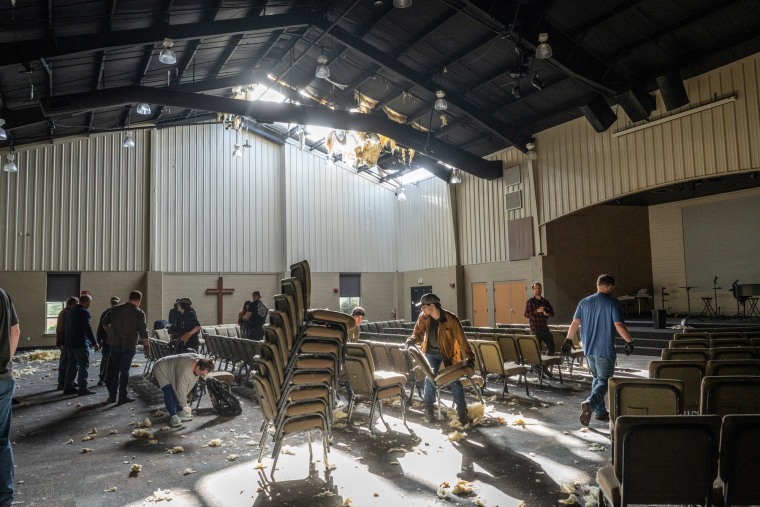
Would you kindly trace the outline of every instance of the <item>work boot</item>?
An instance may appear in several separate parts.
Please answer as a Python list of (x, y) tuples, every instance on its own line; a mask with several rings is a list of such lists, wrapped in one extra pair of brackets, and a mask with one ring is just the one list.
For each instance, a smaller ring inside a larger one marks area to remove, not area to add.
[(458, 409), (457, 412), (458, 417), (459, 421), (463, 426), (469, 424), (469, 422), (468, 413), (466, 409)]
[(424, 415), (425, 419), (429, 422), (433, 422), (437, 420), (437, 418), (435, 412), (435, 407), (431, 405), (425, 405), (424, 410)]
[(591, 405), (588, 401), (584, 401), (581, 405), (580, 422), (583, 426), (588, 426), (593, 412)]

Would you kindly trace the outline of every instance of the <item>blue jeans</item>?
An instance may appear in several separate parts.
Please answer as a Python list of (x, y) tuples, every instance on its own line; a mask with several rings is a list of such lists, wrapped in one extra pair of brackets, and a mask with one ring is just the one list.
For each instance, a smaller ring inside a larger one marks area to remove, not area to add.
[(170, 416), (176, 415), (180, 408), (180, 404), (174, 392), (173, 388), (171, 384), (167, 384), (161, 388), (163, 392), (165, 405)]
[(68, 365), (65, 377), (64, 386), (65, 389), (74, 389), (74, 381), (76, 376), (79, 391), (85, 391), (87, 388), (88, 372), (90, 360), (90, 355), (89, 348), (85, 347), (68, 347)]
[(608, 389), (608, 379), (614, 375), (615, 358), (596, 356), (586, 356), (589, 368), (593, 378), (592, 383), (592, 390), (590, 395), (587, 399), (595, 413), (598, 416), (604, 415), (607, 411), (605, 404), (605, 399)]
[[(457, 411), (467, 410), (467, 406), (465, 400), (463, 386), (458, 379), (450, 384), (452, 394)], [(435, 405), (436, 399), (436, 391), (434, 386), (430, 379), (425, 379), (423, 400), (425, 405), (429, 407)], [(425, 354), (430, 365), (434, 375), (438, 373), (442, 362), (442, 358), (438, 352), (429, 352)]]
[(119, 398), (126, 398), (131, 364), (137, 350), (114, 346), (111, 346), (108, 362), (108, 367), (106, 377), (106, 384), (110, 398), (116, 398), (117, 392), (118, 391)]
[(0, 506), (10, 506), (14, 498), (14, 465), (13, 454), (11, 444), (9, 437), (10, 432), (12, 409), (12, 399), (15, 389), (16, 382), (12, 379), (0, 381)]

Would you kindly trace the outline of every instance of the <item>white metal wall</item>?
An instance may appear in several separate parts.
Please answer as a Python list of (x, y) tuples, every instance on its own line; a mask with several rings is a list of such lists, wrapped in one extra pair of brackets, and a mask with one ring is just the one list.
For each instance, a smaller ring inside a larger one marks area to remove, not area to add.
[(151, 248), (151, 270), (171, 272), (279, 272), (283, 270), (283, 247), (282, 188), (281, 184), (282, 164), (281, 147), (254, 135), (247, 138), (252, 147), (243, 149), (243, 158), (232, 157), (234, 144), (244, 144), (244, 137), (219, 125), (200, 125), (155, 131), (152, 165), (154, 169), (151, 186), (154, 209)]
[(437, 178), (431, 178), (405, 187), (406, 201), (394, 201), (396, 212), (395, 234), (397, 239), (397, 270), (401, 272), (415, 270), (452, 266), (456, 265), (456, 257), (451, 207), (447, 183)]
[[(623, 110), (617, 107), (618, 121), (605, 133), (596, 133), (583, 118), (549, 129), (537, 135), (538, 166), (541, 185), (541, 219), (543, 223), (585, 207), (643, 190), (686, 180), (742, 171), (756, 170), (760, 165), (760, 55), (755, 55), (684, 82), (692, 105), (700, 105), (735, 94), (737, 101), (618, 137), (612, 137), (612, 133), (629, 127), (629, 121)], [(657, 109), (652, 116), (653, 120), (666, 116), (661, 97), (657, 94)]]
[(391, 272), (396, 270), (395, 259), (394, 211), (395, 197), (393, 192), (339, 165), (327, 166), (324, 158), (288, 143), (284, 148), (284, 161), (285, 173), (284, 202), (287, 236), (286, 257), (289, 264), (308, 258), (312, 272)]
[[(519, 165), (521, 175), (519, 184), (508, 188), (503, 177), (493, 180), (485, 180), (463, 173), (463, 180), (457, 191), (459, 215), (458, 225), (461, 248), (461, 261), (462, 265), (496, 262), (508, 260), (508, 221), (535, 215), (530, 211), (534, 204), (534, 187), (530, 173), (530, 167), (524, 159), (524, 155), (513, 147), (486, 158), (502, 161), (504, 169)], [(506, 211), (505, 195), (507, 191), (522, 191), (522, 208)]]
[(29, 147), (15, 152), (19, 173), (11, 174), (0, 170), (0, 270), (81, 271), (137, 271), (146, 269), (147, 185), (148, 134), (138, 130), (134, 134), (136, 148), (129, 150), (122, 148), (122, 134), (100, 135)]

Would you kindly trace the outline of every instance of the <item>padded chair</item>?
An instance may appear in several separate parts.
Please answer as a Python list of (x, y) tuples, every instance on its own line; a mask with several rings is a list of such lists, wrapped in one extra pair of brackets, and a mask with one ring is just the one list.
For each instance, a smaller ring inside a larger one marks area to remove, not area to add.
[(549, 368), (556, 365), (559, 376), (560, 383), (563, 383), (561, 365), (563, 359), (559, 356), (553, 356), (541, 355), (540, 348), (537, 338), (532, 335), (517, 335), (517, 345), (524, 364), (530, 365), (538, 370), (539, 381), (539, 385), (542, 386), (545, 367)]
[(618, 417), (615, 425), (614, 444), (614, 464), (599, 469), (596, 478), (605, 499), (613, 506), (626, 506), (630, 504), (663, 504), (680, 505), (689, 504), (712, 505), (713, 483), (717, 474), (721, 419), (717, 416), (640, 416), (626, 415)]
[(700, 412), (704, 414), (716, 414), (722, 417), (729, 414), (760, 414), (760, 377), (752, 376), (705, 376), (702, 381)]
[(740, 339), (744, 337), (743, 333), (740, 329), (739, 331), (727, 331), (709, 332), (707, 337), (711, 340), (716, 339)]
[(569, 374), (572, 375), (573, 367), (575, 363), (582, 364), (585, 358), (585, 355), (582, 349), (582, 346), (576, 334), (572, 340), (574, 348), (567, 354), (562, 354), (561, 349), (565, 341), (567, 333), (567, 329), (562, 330), (558, 329), (551, 330), (555, 346), (555, 350), (562, 355), (565, 360), (569, 370)]
[(483, 378), (474, 374), (474, 368), (463, 361), (446, 367), (440, 368), (437, 374), (433, 374), (432, 369), (424, 354), (415, 346), (410, 346), (407, 349), (412, 358), (426, 378), (430, 380), (436, 390), (436, 394), (438, 409), (438, 417), (441, 418), (441, 410), (440, 389), (458, 380), (462, 381), (467, 380), (475, 391), (480, 402), (483, 402), (481, 389), (484, 384)]
[(744, 337), (716, 337), (709, 340), (711, 348), (726, 347), (752, 347), (751, 339)]
[(754, 347), (738, 346), (733, 347), (720, 347), (716, 348), (714, 347), (709, 349), (709, 355), (708, 359), (713, 360), (742, 359), (751, 359), (755, 358), (755, 351)]
[(685, 339), (689, 340), (694, 339), (708, 339), (709, 333), (707, 332), (687, 332), (685, 333), (674, 333), (672, 337), (673, 340), (680, 340)]
[[(505, 361), (501, 353), (501, 349), (498, 342), (494, 341), (479, 341), (478, 346), (480, 354), (482, 368), (481, 372), (484, 376), (489, 373), (496, 374), (503, 378), (502, 401), (508, 390), (507, 383), (507, 379), (512, 376), (518, 376), (517, 386), (521, 381), (525, 384), (526, 396), (530, 396), (528, 384), (526, 377), (528, 367), (518, 363)], [(470, 341), (471, 346), (474, 341)]]
[(668, 344), (668, 348), (672, 349), (691, 348), (701, 349), (705, 349), (709, 348), (709, 341), (706, 339), (683, 339), (681, 340), (671, 340)]
[(707, 350), (688, 348), (680, 348), (674, 349), (669, 348), (661, 350), (661, 360), (668, 360), (691, 361), (702, 361), (706, 362), (708, 359), (708, 355)]
[(303, 301), (306, 309), (310, 308), (311, 279), (310, 272), (310, 267), (308, 261), (303, 260), (290, 266), (290, 271), (291, 277), (298, 278), (301, 284), (301, 288), (303, 292)]
[(729, 507), (733, 505), (757, 505), (760, 501), (760, 482), (755, 475), (760, 468), (760, 415), (740, 415), (732, 414), (724, 416), (721, 430), (719, 476), (723, 483), (723, 497), (725, 507)]
[(718, 376), (735, 375), (760, 376), (760, 359), (750, 359), (748, 360), (711, 360), (707, 362), (706, 372), (706, 376)]
[(405, 386), (407, 378), (402, 374), (386, 371), (375, 370), (370, 347), (364, 343), (351, 343), (347, 345), (345, 367), (348, 375), (350, 390), (350, 396), (348, 412), (348, 421), (349, 425), (357, 401), (369, 402), (371, 406), (369, 425), (370, 431), (374, 434), (375, 409), (379, 412), (380, 417), (384, 422), (382, 410), (382, 400), (399, 397), (401, 401), (402, 420), (406, 426)]
[(683, 395), (683, 413), (688, 414), (695, 414), (699, 413), (701, 394), (701, 383), (705, 373), (706, 361), (650, 361), (649, 366), (649, 378), (666, 379), (675, 379), (684, 382)]

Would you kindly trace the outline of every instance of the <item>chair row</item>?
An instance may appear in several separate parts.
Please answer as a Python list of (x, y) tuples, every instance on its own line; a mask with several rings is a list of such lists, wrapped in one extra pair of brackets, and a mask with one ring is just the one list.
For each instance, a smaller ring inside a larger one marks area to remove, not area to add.
[(734, 338), (721, 337), (719, 338), (704, 338), (684, 339), (670, 340), (668, 346), (670, 348), (699, 348), (722, 347), (749, 346), (760, 346), (760, 338), (732, 337)]
[(691, 330), (687, 332), (674, 333), (672, 339), (676, 340), (685, 339), (690, 339), (703, 338), (708, 339), (719, 338), (760, 338), (760, 328), (754, 327), (748, 328), (738, 328), (728, 331), (724, 329), (698, 330)]
[(372, 332), (381, 333), (385, 331), (385, 329), (403, 329), (406, 321), (398, 319), (396, 320), (381, 321), (369, 322), (364, 322), (360, 324), (360, 332)]
[[(669, 415), (623, 415), (618, 417), (614, 430), (614, 464), (599, 468), (596, 478), (605, 499), (613, 506), (624, 506), (635, 504), (711, 505), (715, 496), (722, 496), (724, 506), (758, 504), (760, 500), (760, 481), (756, 481), (757, 458), (760, 454), (760, 415), (731, 414), (726, 416), (710, 415), (677, 416)], [(714, 487), (717, 476), (721, 481), (715, 494)]]
[(693, 361), (662, 360), (664, 361), (651, 361), (648, 367), (649, 379), (673, 379), (684, 382), (683, 395), (683, 413), (690, 414), (699, 413), (702, 402), (702, 379), (708, 377), (726, 377), (741, 376), (741, 378), (749, 378), (753, 377), (760, 378), (760, 360), (727, 360)]
[(735, 346), (728, 347), (692, 348), (670, 348), (662, 349), (661, 354), (661, 359), (666, 360), (700, 360), (705, 361), (709, 360), (732, 359), (760, 359), (760, 351), (757, 347)]
[(201, 326), (201, 330), (203, 335), (209, 334), (213, 334), (219, 336), (242, 337), (240, 325), (236, 324), (223, 324), (216, 326)]
[(204, 334), (205, 345), (207, 353), (215, 358), (218, 363), (216, 370), (229, 371), (235, 375), (236, 379), (241, 380), (247, 379), (255, 364), (255, 357), (260, 354), (260, 343), (246, 338), (242, 338), (213, 334)]

